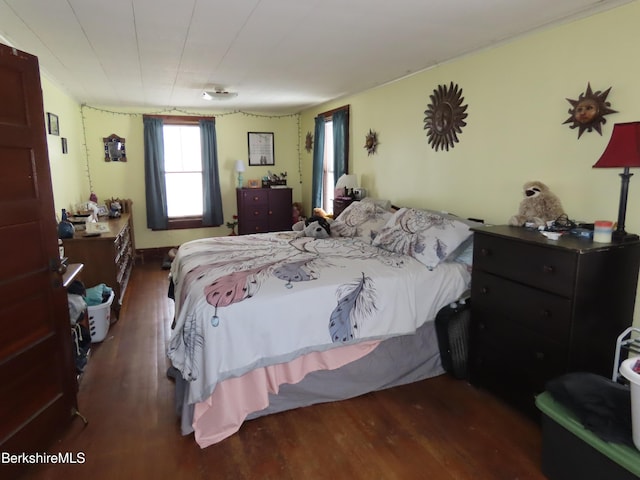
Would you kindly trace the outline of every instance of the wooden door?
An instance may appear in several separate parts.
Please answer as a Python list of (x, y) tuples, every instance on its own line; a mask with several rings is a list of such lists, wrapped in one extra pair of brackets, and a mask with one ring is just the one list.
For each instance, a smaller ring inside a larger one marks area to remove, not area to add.
[[(39, 69), (36, 57), (0, 44), (0, 354), (0, 451), (13, 453), (43, 452), (51, 441), (71, 419), (75, 410), (77, 385), (72, 355), (70, 325), (66, 295), (60, 273), (56, 223), (49, 166)], [(5, 470), (9, 467), (4, 463), (0, 470)]]

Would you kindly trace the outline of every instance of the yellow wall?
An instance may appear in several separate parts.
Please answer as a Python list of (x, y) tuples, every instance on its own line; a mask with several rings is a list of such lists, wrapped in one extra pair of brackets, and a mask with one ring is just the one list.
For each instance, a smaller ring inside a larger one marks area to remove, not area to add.
[[(59, 217), (62, 208), (72, 211), (77, 203), (88, 200), (88, 184), (85, 189), (86, 167), (83, 151), (83, 131), (79, 105), (67, 94), (58, 88), (43, 76), (41, 80), (43, 93), (43, 103), (45, 115), (43, 120), (47, 126), (47, 112), (57, 114), (59, 123), (59, 136), (47, 134), (48, 150), (56, 212)], [(68, 154), (62, 154), (61, 137), (67, 138)]]
[[(56, 205), (56, 209), (70, 208), (78, 202), (86, 201), (91, 191), (95, 192), (100, 202), (112, 197), (132, 198), (133, 202), (134, 223), (137, 249), (180, 245), (187, 241), (208, 236), (226, 235), (231, 231), (225, 226), (214, 228), (164, 231), (151, 231), (146, 226), (146, 209), (144, 175), (144, 159), (142, 114), (147, 112), (140, 110), (119, 110), (112, 107), (82, 106), (76, 104), (54, 87), (45, 90), (45, 109), (60, 110), (59, 116), (61, 125), (74, 119), (80, 123), (79, 132), (81, 139), (74, 166), (62, 165), (56, 160), (54, 142), (60, 142), (58, 137), (49, 136), (49, 145)], [(288, 172), (288, 185), (292, 187), (294, 199), (300, 198), (301, 192), (298, 158), (298, 115), (276, 116), (236, 113), (220, 113), (199, 111), (200, 115), (215, 115), (224, 217), (225, 221), (230, 221), (236, 212), (235, 188), (238, 180), (233, 166), (237, 159), (242, 159), (247, 167), (243, 179), (261, 178), (270, 169), (275, 173)], [(248, 167), (247, 135), (249, 131), (274, 132), (275, 167)], [(127, 162), (104, 162), (103, 138), (114, 133), (125, 139)], [(63, 98), (75, 106), (75, 110), (63, 111), (52, 99)], [(66, 177), (68, 168), (72, 170), (73, 180)], [(186, 112), (163, 112), (178, 115)], [(84, 138), (82, 138), (82, 124), (84, 124)], [(83, 144), (86, 137), (86, 152)]]
[[(617, 170), (595, 170), (591, 168), (606, 146), (614, 123), (640, 120), (640, 63), (636, 61), (640, 44), (640, 2), (633, 3), (586, 19), (533, 34), (501, 46), (459, 59), (379, 88), (371, 90), (303, 112), (300, 123), (303, 136), (313, 129), (313, 116), (346, 103), (351, 105), (351, 172), (357, 174), (362, 186), (376, 196), (390, 199), (395, 204), (447, 210), (463, 216), (479, 217), (496, 224), (504, 223), (518, 210), (523, 182), (536, 179), (547, 183), (560, 197), (569, 216), (578, 220), (617, 219), (620, 182)], [(468, 114), (467, 124), (453, 150), (435, 152), (428, 143), (424, 126), (424, 114), (434, 88), (452, 82), (462, 87)], [(578, 141), (577, 132), (562, 124), (568, 117), (569, 104), (567, 98), (576, 99), (585, 90), (589, 81), (594, 91), (613, 87), (608, 99), (619, 113), (607, 115), (602, 135), (585, 132)], [(640, 175), (631, 180), (626, 230), (640, 233)], [(378, 154), (368, 156), (363, 146), (369, 128), (379, 133)], [(303, 178), (311, 176), (311, 155), (303, 151)], [(303, 200), (310, 200), (310, 185), (305, 181)]]

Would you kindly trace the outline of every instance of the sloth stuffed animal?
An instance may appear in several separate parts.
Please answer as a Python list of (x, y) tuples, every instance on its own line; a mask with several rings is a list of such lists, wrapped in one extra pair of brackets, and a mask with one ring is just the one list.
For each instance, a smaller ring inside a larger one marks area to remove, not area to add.
[(525, 197), (520, 204), (518, 213), (509, 219), (509, 225), (522, 226), (528, 223), (533, 223), (536, 227), (545, 226), (547, 222), (555, 220), (565, 213), (560, 200), (545, 184), (539, 181), (531, 181), (524, 184), (523, 189)]

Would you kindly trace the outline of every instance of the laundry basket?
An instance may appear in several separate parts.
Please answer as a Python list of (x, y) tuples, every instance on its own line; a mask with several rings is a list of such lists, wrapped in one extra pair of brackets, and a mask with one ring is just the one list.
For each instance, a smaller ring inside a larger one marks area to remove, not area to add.
[(100, 342), (104, 340), (109, 329), (110, 324), (111, 306), (115, 296), (113, 291), (112, 291), (108, 300), (98, 305), (87, 307), (89, 319), (89, 328), (92, 343)]
[(620, 373), (630, 382), (631, 398), (632, 430), (633, 441), (636, 448), (640, 450), (640, 374), (636, 370), (635, 365), (640, 362), (639, 357), (632, 357), (622, 362), (620, 369)]

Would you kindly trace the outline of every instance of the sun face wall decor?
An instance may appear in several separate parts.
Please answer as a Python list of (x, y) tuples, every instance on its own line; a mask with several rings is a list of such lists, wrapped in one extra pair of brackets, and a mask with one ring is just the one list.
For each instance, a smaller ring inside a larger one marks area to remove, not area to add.
[(367, 151), (368, 155), (369, 156), (376, 153), (377, 149), (378, 143), (377, 133), (370, 129), (368, 133), (365, 137), (365, 143), (364, 147)]
[(439, 85), (430, 96), (431, 102), (425, 111), (424, 128), (427, 132), (428, 142), (437, 152), (441, 148), (447, 150), (454, 147), (459, 140), (457, 134), (462, 133), (462, 127), (466, 126), (465, 118), (469, 115), (465, 112), (469, 105), (463, 105), (462, 89), (455, 85), (451, 82), (449, 88), (445, 85)]
[(307, 132), (305, 140), (305, 150), (309, 153), (312, 151), (313, 147), (313, 136), (311, 132)]
[(611, 104), (607, 100), (608, 95), (612, 87), (603, 92), (599, 91), (593, 92), (589, 82), (585, 93), (580, 94), (577, 100), (567, 99), (572, 107), (568, 111), (570, 117), (562, 123), (568, 124), (571, 129), (578, 128), (578, 139), (585, 131), (590, 132), (595, 130), (602, 136), (601, 126), (606, 123), (605, 115), (618, 112), (610, 108)]

